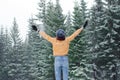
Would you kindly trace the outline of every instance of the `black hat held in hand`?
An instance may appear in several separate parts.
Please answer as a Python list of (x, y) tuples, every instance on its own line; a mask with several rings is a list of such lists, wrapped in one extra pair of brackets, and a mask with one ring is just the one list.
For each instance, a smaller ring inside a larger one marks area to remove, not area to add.
[(84, 29), (88, 24), (88, 20), (86, 20), (83, 26)]
[(37, 31), (38, 30), (36, 25), (32, 25), (32, 29), (35, 31)]

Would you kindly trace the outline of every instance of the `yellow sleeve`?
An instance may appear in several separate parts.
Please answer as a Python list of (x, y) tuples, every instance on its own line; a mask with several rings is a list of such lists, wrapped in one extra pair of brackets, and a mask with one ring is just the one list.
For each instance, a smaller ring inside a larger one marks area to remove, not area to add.
[(52, 43), (54, 38), (53, 38), (45, 33), (44, 31), (41, 31), (39, 32), (42, 37)]
[(66, 38), (68, 41), (72, 41), (78, 34), (80, 34), (83, 29), (83, 27), (81, 27), (81, 28), (77, 30), (70, 36)]

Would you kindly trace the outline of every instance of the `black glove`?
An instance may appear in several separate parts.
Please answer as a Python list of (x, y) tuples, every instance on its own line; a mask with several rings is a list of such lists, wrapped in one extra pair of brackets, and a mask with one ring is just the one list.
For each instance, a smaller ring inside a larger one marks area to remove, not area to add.
[(83, 26), (84, 29), (88, 24), (88, 20), (86, 20)]
[(33, 25), (31, 26), (34, 31), (38, 31), (37, 26), (35, 25)]

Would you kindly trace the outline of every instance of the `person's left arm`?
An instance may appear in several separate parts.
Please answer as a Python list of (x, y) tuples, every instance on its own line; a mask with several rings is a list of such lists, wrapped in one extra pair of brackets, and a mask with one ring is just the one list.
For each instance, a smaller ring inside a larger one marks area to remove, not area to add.
[(76, 36), (80, 34), (83, 29), (83, 27), (80, 28), (74, 32), (71, 36), (67, 37), (67, 40), (72, 41)]
[(71, 41), (79, 34), (80, 34), (83, 29), (85, 29), (88, 24), (88, 20), (86, 20), (83, 26), (74, 32), (71, 36), (67, 37), (67, 40)]

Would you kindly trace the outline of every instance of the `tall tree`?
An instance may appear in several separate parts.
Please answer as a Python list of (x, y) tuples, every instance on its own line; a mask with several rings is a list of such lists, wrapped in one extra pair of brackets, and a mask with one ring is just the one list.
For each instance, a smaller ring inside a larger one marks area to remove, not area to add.
[[(118, 61), (118, 55), (117, 57), (114, 53), (114, 47), (113, 49), (114, 42), (111, 42), (116, 38), (113, 38), (113, 34), (116, 34), (116, 32), (114, 32), (114, 30), (115, 24), (114, 26), (112, 25), (117, 23), (114, 23), (114, 19), (112, 11), (112, 9), (114, 9), (113, 12), (115, 11), (120, 12), (119, 11), (119, 10), (117, 11), (117, 9), (115, 10), (115, 4), (117, 8), (118, 7), (119, 6), (114, 3), (118, 3), (117, 4), (119, 3), (117, 2), (113, 0), (114, 1), (107, 0), (105, 1), (108, 1), (108, 4), (105, 6), (103, 2), (101, 1), (103, 0), (95, 0), (96, 4), (92, 9), (93, 9), (92, 12), (93, 10), (91, 17), (91, 27), (89, 35), (90, 35), (89, 40), (92, 41), (88, 43), (90, 43), (90, 50), (93, 56), (92, 59), (94, 64), (93, 65), (94, 75), (94, 79), (104, 79), (117, 80), (117, 70), (116, 72), (117, 68), (116, 63), (120, 61)], [(118, 15), (117, 18), (119, 17)], [(116, 14), (115, 12), (114, 14)], [(119, 44), (118, 42), (117, 44)]]
[[(71, 80), (74, 79), (78, 80), (81, 79), (87, 79), (89, 80), (89, 78), (90, 77), (86, 76), (87, 72), (87, 68), (88, 70), (87, 65), (88, 67), (87, 62), (87, 57), (88, 57), (86, 52), (86, 48), (84, 47), (86, 47), (85, 38), (85, 32), (81, 32), (81, 34), (76, 37), (75, 40), (72, 41), (70, 47), (70, 56), (69, 54), (70, 58), (70, 78)], [(73, 25), (74, 31), (80, 28), (81, 26), (82, 28), (82, 25), (85, 19), (86, 18), (86, 13), (85, 13), (87, 9), (86, 10), (86, 6), (85, 4), (83, 5), (84, 4), (80, 5), (76, 0), (73, 13)], [(83, 14), (84, 12), (85, 14)]]
[(4, 60), (5, 52), (5, 43), (4, 45), (5, 41), (5, 38), (3, 26), (1, 26), (0, 33), (0, 56), (1, 54), (0, 59), (0, 77), (1, 75), (0, 80), (2, 80), (4, 77), (3, 73), (4, 75), (4, 68), (3, 70), (5, 62)]
[(71, 34), (73, 34), (71, 33), (75, 30), (74, 29), (72, 26), (72, 18), (70, 17), (72, 17), (70, 12), (69, 11), (65, 19), (64, 24), (65, 29), (66, 27), (65, 33), (66, 31), (66, 36), (69, 36)]
[(81, 0), (80, 8), (81, 12), (82, 17), (81, 15), (82, 23), (83, 24), (88, 15), (87, 14), (87, 8), (85, 0)]
[(46, 5), (46, 0), (40, 0), (39, 4), (38, 5), (39, 7), (38, 8), (39, 12), (38, 15), (36, 15), (38, 19), (42, 22), (44, 22), (45, 18), (46, 10), (47, 3)]
[(93, 62), (92, 60), (93, 65), (93, 69), (94, 73), (93, 72), (94, 76), (93, 75), (94, 79), (104, 79), (105, 74), (104, 76), (103, 72), (104, 74), (104, 68), (102, 73), (101, 69), (100, 71), (102, 65), (103, 67), (105, 63), (104, 60), (105, 62), (106, 58), (104, 52), (102, 52), (104, 49), (101, 45), (104, 40), (105, 34), (106, 34), (105, 31), (106, 33), (105, 26), (105, 22), (106, 16), (105, 12), (104, 3), (103, 4), (102, 0), (95, 0), (96, 4), (96, 5), (92, 7), (92, 11), (91, 18), (90, 26), (91, 26), (89, 30), (90, 33), (87, 34), (90, 34), (89, 37), (90, 42), (88, 43), (91, 45), (89, 45), (91, 53), (92, 53), (92, 58)]
[(110, 79), (115, 80), (117, 80), (118, 72), (120, 72), (116, 69), (120, 66), (116, 66), (119, 64), (119, 60), (120, 56), (118, 54), (120, 51), (120, 49), (118, 49), (120, 42), (118, 41), (120, 32), (119, 33), (120, 27), (120, 18), (119, 13), (120, 15), (120, 10), (118, 9), (120, 6), (120, 2), (119, 0), (115, 0), (109, 1), (111, 0), (105, 0), (107, 3), (106, 14), (107, 12), (107, 16), (106, 20), (107, 18), (106, 22), (107, 32), (105, 39), (105, 41), (108, 43), (103, 45), (106, 47), (106, 50), (103, 51), (108, 54), (106, 55), (109, 56), (109, 60), (107, 64), (107, 66), (111, 67), (110, 68), (108, 72), (109, 73), (108, 78), (110, 75)]
[[(59, 0), (56, 0), (56, 4), (55, 5), (51, 2), (49, 2), (47, 7), (46, 14), (45, 22), (46, 26), (46, 33), (47, 31), (51, 36), (55, 36), (55, 34), (56, 30), (60, 28), (64, 29), (64, 24), (63, 26), (65, 18), (63, 14), (62, 13), (62, 9), (59, 3)], [(51, 32), (48, 32), (49, 30)]]
[[(3, 77), (0, 77), (5, 80), (9, 79), (8, 72), (9, 67), (8, 69), (9, 59), (9, 54), (10, 54), (12, 49), (11, 44), (10, 36), (7, 29), (6, 29), (4, 33), (4, 41), (3, 41), (5, 46), (3, 50), (4, 50), (3, 54), (5, 55), (3, 57), (2, 55), (3, 61), (1, 62), (5, 63), (3, 65), (4, 67), (2, 68), (3, 74), (2, 72)], [(3, 39), (3, 38), (2, 37), (2, 39)]]
[(9, 64), (6, 66), (10, 68), (9, 69), (8, 74), (10, 79), (13, 80), (17, 79), (22, 78), (22, 74), (21, 76), (22, 72), (21, 73), (22, 65), (22, 56), (21, 58), (22, 54), (22, 47), (21, 43), (22, 45), (22, 40), (21, 40), (18, 28), (18, 25), (15, 18), (14, 19), (13, 24), (10, 35), (12, 44), (12, 47), (11, 52), (9, 56)]
[[(59, 28), (63, 28), (64, 27), (63, 23), (65, 18), (63, 14), (62, 13), (62, 9), (59, 3), (59, 0), (56, 0), (56, 5), (55, 3), (54, 5), (52, 1), (50, 1), (46, 4), (47, 5), (41, 8), (43, 9), (41, 13), (43, 14), (39, 15), (38, 13), (38, 19), (42, 19), (44, 27), (45, 32), (49, 35), (53, 37), (55, 37), (56, 30)], [(43, 68), (46, 68), (47, 67), (46, 71), (43, 73), (46, 74), (46, 78), (44, 79), (49, 80), (54, 80), (54, 68), (52, 54), (52, 45), (45, 40), (43, 38), (41, 45), (43, 45), (45, 46), (41, 48), (43, 54), (44, 53), (46, 54), (46, 58), (44, 58), (47, 64), (44, 66), (47, 66)], [(39, 16), (43, 15), (44, 15), (43, 17), (39, 17)], [(46, 51), (44, 50), (45, 48), (46, 50)], [(52, 73), (49, 73), (50, 72)]]
[(42, 63), (39, 63), (43, 60), (41, 60), (42, 56), (40, 51), (41, 49), (40, 43), (41, 41), (40, 37), (38, 33), (39, 32), (36, 32), (31, 29), (31, 25), (36, 24), (33, 22), (37, 19), (34, 19), (33, 17), (29, 19), (29, 27), (28, 25), (29, 29), (28, 36), (27, 35), (26, 42), (26, 46), (25, 46), (27, 50), (25, 50), (25, 53), (27, 57), (28, 55), (28, 60), (24, 60), (26, 61), (28, 66), (25, 66), (28, 68), (26, 68), (28, 73), (27, 76), (27, 77), (29, 80), (33, 80), (40, 79), (40, 78), (42, 74), (41, 70), (39, 69), (42, 67), (38, 66)]

